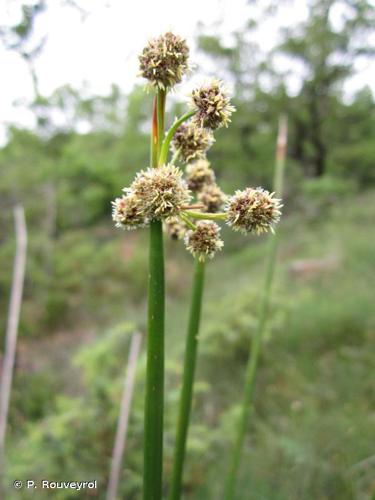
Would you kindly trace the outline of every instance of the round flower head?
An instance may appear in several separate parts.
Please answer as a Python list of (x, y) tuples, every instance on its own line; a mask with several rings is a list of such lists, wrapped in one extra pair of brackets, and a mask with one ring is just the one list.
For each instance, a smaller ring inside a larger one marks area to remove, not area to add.
[(224, 244), (220, 237), (220, 227), (215, 222), (209, 221), (199, 221), (196, 225), (196, 229), (187, 231), (184, 239), (187, 250), (191, 252), (194, 256), (198, 256), (199, 260), (203, 261), (207, 257), (212, 258), (217, 251), (221, 250)]
[(217, 184), (213, 183), (214, 184), (209, 184), (204, 186), (202, 190), (198, 195), (198, 199), (204, 206), (206, 211), (212, 213), (220, 212), (224, 207), (227, 197), (223, 191), (219, 187)]
[(281, 207), (280, 200), (273, 197), (274, 193), (271, 193), (259, 187), (255, 189), (249, 187), (243, 191), (236, 191), (234, 195), (229, 198), (226, 209), (227, 213), (226, 223), (235, 230), (244, 233), (254, 232), (260, 234), (271, 230), (273, 233), (273, 226), (279, 221), (281, 213), (280, 210)]
[(184, 237), (186, 233), (187, 228), (185, 223), (179, 218), (179, 217), (176, 216), (172, 217), (168, 217), (164, 222), (164, 228), (166, 233), (174, 240), (182, 240)]
[(210, 82), (192, 91), (191, 98), (191, 106), (198, 111), (197, 112), (192, 119), (200, 126), (214, 130), (223, 126), (227, 127), (230, 121), (230, 116), (236, 109), (230, 104), (230, 100), (226, 93), (226, 92), (221, 83), (218, 80), (214, 79)]
[(182, 77), (188, 70), (188, 63), (189, 49), (184, 39), (168, 31), (167, 33), (157, 38), (150, 40), (148, 44), (143, 50), (139, 57), (140, 67), (140, 75), (148, 80), (152, 86), (162, 89), (170, 88), (181, 81)]
[(137, 228), (146, 226), (149, 222), (144, 213), (138, 197), (132, 193), (129, 193), (119, 198), (117, 198), (112, 203), (112, 218), (116, 223), (116, 227), (120, 227), (128, 230), (132, 230)]
[(194, 192), (198, 192), (202, 190), (205, 186), (213, 184), (215, 181), (215, 174), (209, 163), (206, 159), (201, 159), (189, 165), (186, 168), (186, 177), (189, 189)]
[(182, 173), (179, 169), (172, 165), (164, 165), (157, 168), (148, 168), (147, 170), (139, 172), (136, 177), (131, 186), (131, 190), (138, 197), (143, 208), (143, 212), (148, 218), (152, 219), (176, 215), (180, 211), (182, 207), (190, 202), (191, 198), (190, 192), (186, 183), (182, 178)]
[(183, 162), (187, 163), (189, 161), (204, 157), (207, 150), (212, 146), (214, 139), (212, 132), (208, 130), (197, 126), (193, 121), (186, 124), (182, 124), (177, 130), (172, 141), (172, 152), (179, 152), (179, 156)]

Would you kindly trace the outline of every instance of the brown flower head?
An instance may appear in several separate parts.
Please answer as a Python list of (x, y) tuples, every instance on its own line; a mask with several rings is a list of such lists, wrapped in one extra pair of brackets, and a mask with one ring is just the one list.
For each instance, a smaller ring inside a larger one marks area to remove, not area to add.
[(215, 174), (209, 163), (206, 159), (201, 159), (191, 164), (187, 165), (186, 170), (186, 177), (189, 189), (194, 192), (200, 192), (205, 186), (213, 184), (215, 181)]
[(230, 104), (230, 100), (221, 82), (215, 79), (212, 80), (212, 81), (198, 88), (194, 89), (191, 95), (191, 104), (192, 108), (197, 110), (197, 112), (192, 119), (200, 126), (214, 130), (223, 126), (227, 127), (230, 121), (230, 116), (236, 109)]
[(164, 90), (172, 87), (181, 81), (182, 77), (188, 70), (188, 65), (189, 49), (184, 39), (168, 31), (166, 34), (150, 40), (148, 44), (143, 50), (139, 57), (140, 65), (140, 75), (148, 80), (151, 85)]
[(192, 160), (203, 158), (208, 149), (212, 146), (214, 139), (212, 132), (208, 130), (197, 126), (194, 122), (191, 122), (182, 124), (177, 130), (172, 141), (172, 152), (179, 152), (179, 158), (186, 163)]
[(153, 219), (172, 216), (178, 214), (182, 207), (190, 202), (191, 198), (190, 192), (186, 183), (182, 178), (182, 173), (178, 168), (173, 165), (164, 165), (157, 168), (149, 168), (138, 173), (130, 188), (133, 193), (138, 197), (143, 208), (143, 212), (148, 219)]
[(187, 231), (184, 239), (187, 250), (192, 253), (193, 256), (198, 256), (199, 260), (205, 260), (206, 257), (212, 258), (217, 251), (221, 250), (224, 244), (220, 237), (220, 227), (215, 223), (211, 221), (199, 221), (196, 225), (196, 229)]
[(273, 226), (279, 221), (281, 213), (280, 209), (282, 206), (279, 199), (274, 198), (274, 193), (271, 193), (259, 187), (255, 189), (249, 187), (243, 191), (236, 191), (234, 195), (229, 198), (226, 208), (227, 216), (226, 220), (227, 224), (235, 230), (244, 233), (254, 232), (260, 234), (271, 230), (273, 233)]
[(205, 207), (205, 211), (212, 213), (220, 212), (224, 207), (227, 197), (225, 194), (216, 183), (212, 183), (204, 186), (202, 190), (198, 194), (197, 198)]
[(127, 194), (115, 199), (112, 203), (112, 217), (115, 222), (116, 227), (120, 227), (128, 230), (132, 230), (141, 227), (145, 227), (149, 221), (145, 215), (142, 206), (138, 197), (132, 193)]

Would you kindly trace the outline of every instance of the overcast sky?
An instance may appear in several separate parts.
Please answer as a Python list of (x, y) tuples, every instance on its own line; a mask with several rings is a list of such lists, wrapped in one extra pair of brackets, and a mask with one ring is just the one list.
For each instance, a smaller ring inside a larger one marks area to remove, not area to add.
[[(68, 83), (80, 89), (85, 81), (93, 94), (107, 94), (112, 83), (118, 84), (123, 91), (128, 92), (134, 84), (137, 71), (137, 56), (148, 38), (164, 32), (169, 29), (187, 38), (191, 46), (199, 22), (212, 26), (221, 19), (222, 24), (216, 24), (214, 30), (225, 36), (240, 28), (250, 15), (246, 0), (190, 0), (186, 1), (168, 0), (80, 0), (79, 4), (89, 13), (83, 18), (75, 8), (63, 6), (59, 0), (52, 0), (45, 14), (38, 15), (35, 32), (36, 38), (47, 37), (45, 46), (35, 65), (42, 95), (48, 95), (56, 88)], [(27, 103), (32, 100), (32, 85), (27, 66), (18, 54), (6, 50), (0, 45), (1, 90), (0, 97), (1, 120), (0, 125), (0, 143), (4, 142), (5, 123), (20, 123), (31, 126), (33, 122), (33, 115), (27, 109)], [(275, 20), (263, 24), (259, 39), (263, 48), (271, 47), (276, 41), (277, 28), (305, 18), (307, 14), (305, 0), (290, 0), (289, 6), (284, 8)], [(16, 23), (18, 19), (17, 0), (0, 0), (0, 14), (1, 24)], [(374, 80), (369, 67), (363, 67), (358, 77), (349, 83), (350, 91)], [(15, 105), (16, 101), (23, 101), (25, 106)]]

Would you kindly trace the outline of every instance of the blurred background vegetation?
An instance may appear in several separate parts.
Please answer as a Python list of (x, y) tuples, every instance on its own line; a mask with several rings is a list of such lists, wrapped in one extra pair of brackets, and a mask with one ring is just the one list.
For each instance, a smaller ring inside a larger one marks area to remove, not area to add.
[[(199, 24), (195, 40), (202, 67), (232, 83), (237, 111), (228, 130), (219, 131), (209, 157), (225, 192), (249, 185), (271, 188), (277, 121), (283, 111), (290, 118), (284, 216), (279, 228), (281, 242), (269, 324), (257, 381), (255, 408), (240, 477), (239, 500), (369, 500), (375, 497), (374, 357), (372, 351), (375, 326), (374, 308), (375, 128), (375, 101), (371, 88), (365, 85), (348, 98), (343, 85), (356, 74), (358, 60), (372, 61), (375, 9), (367, 0), (309, 0), (309, 18), (285, 30), (279, 18), (280, 43), (265, 53), (251, 35), (263, 25), (251, 19), (228, 40), (217, 36), (214, 28)], [(48, 96), (41, 95), (33, 62), (43, 50), (43, 40), (29, 51), (25, 48), (37, 17), (47, 6), (43, 1), (24, 4), (21, 23), (1, 27), (2, 43), (25, 60), (33, 76), (35, 99), (31, 106), (37, 122), (33, 130), (11, 125), (6, 143), (0, 150), (0, 266), (1, 350), (3, 346), (14, 252), (12, 209), (17, 202), (25, 207), (29, 239), (26, 279), (7, 445), (7, 479), (98, 480), (99, 490), (76, 493), (60, 489), (52, 498), (104, 498), (130, 336), (135, 329), (144, 331), (147, 267), (147, 232), (124, 233), (112, 227), (110, 203), (138, 170), (148, 164), (150, 98), (139, 85), (126, 95), (115, 84), (108, 96), (86, 96), (68, 84)], [(209, 265), (202, 328), (201, 345), (185, 484), (186, 499), (219, 499), (242, 388), (249, 341), (255, 328), (265, 261), (266, 238), (249, 238), (227, 233), (225, 251)], [(166, 478), (170, 469), (192, 265), (190, 256), (177, 244), (167, 241), (167, 303)], [(121, 498), (138, 499), (141, 485), (144, 359), (141, 355), (121, 487)], [(264, 19), (275, 15), (276, 3), (260, 2)], [(169, 123), (182, 108), (175, 98), (168, 112)], [(26, 493), (9, 490), (7, 499), (30, 498)], [(301, 83), (293, 92), (285, 82), (293, 76)], [(78, 133), (81, 121), (91, 124), (88, 133)], [(64, 116), (64, 125), (56, 126), (55, 115)]]

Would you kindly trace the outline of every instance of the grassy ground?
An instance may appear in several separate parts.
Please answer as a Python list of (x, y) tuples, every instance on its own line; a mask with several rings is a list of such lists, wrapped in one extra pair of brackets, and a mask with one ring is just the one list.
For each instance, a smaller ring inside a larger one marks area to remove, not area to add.
[[(375, 208), (369, 195), (343, 201), (339, 206), (317, 213), (312, 217), (298, 215), (287, 219), (282, 230), (278, 274), (276, 278), (272, 312), (258, 376), (254, 417), (249, 426), (249, 437), (242, 466), (238, 499), (296, 500), (301, 499), (369, 499), (375, 490), (374, 475), (374, 394), (371, 374), (374, 368), (374, 357), (371, 349), (374, 339), (373, 285), (375, 276), (375, 254), (370, 235)], [(211, 301), (221, 304), (216, 310), (218, 324), (210, 334), (207, 349), (222, 335), (223, 360), (211, 367), (211, 386), (221, 406), (237, 400), (242, 384), (247, 336), (253, 325), (251, 314), (254, 291), (259, 285), (262, 270), (251, 264), (251, 258), (259, 249), (239, 253), (231, 262), (234, 268), (219, 266), (224, 278), (222, 290), (212, 269)], [(218, 485), (211, 493), (204, 487), (198, 498), (216, 498), (222, 485), (222, 470), (215, 463), (212, 468), (211, 485)], [(229, 408), (225, 430), (230, 434), (233, 423), (233, 409)], [(254, 279), (252, 286), (244, 277), (245, 273)], [(201, 358), (201, 373), (208, 369)]]

